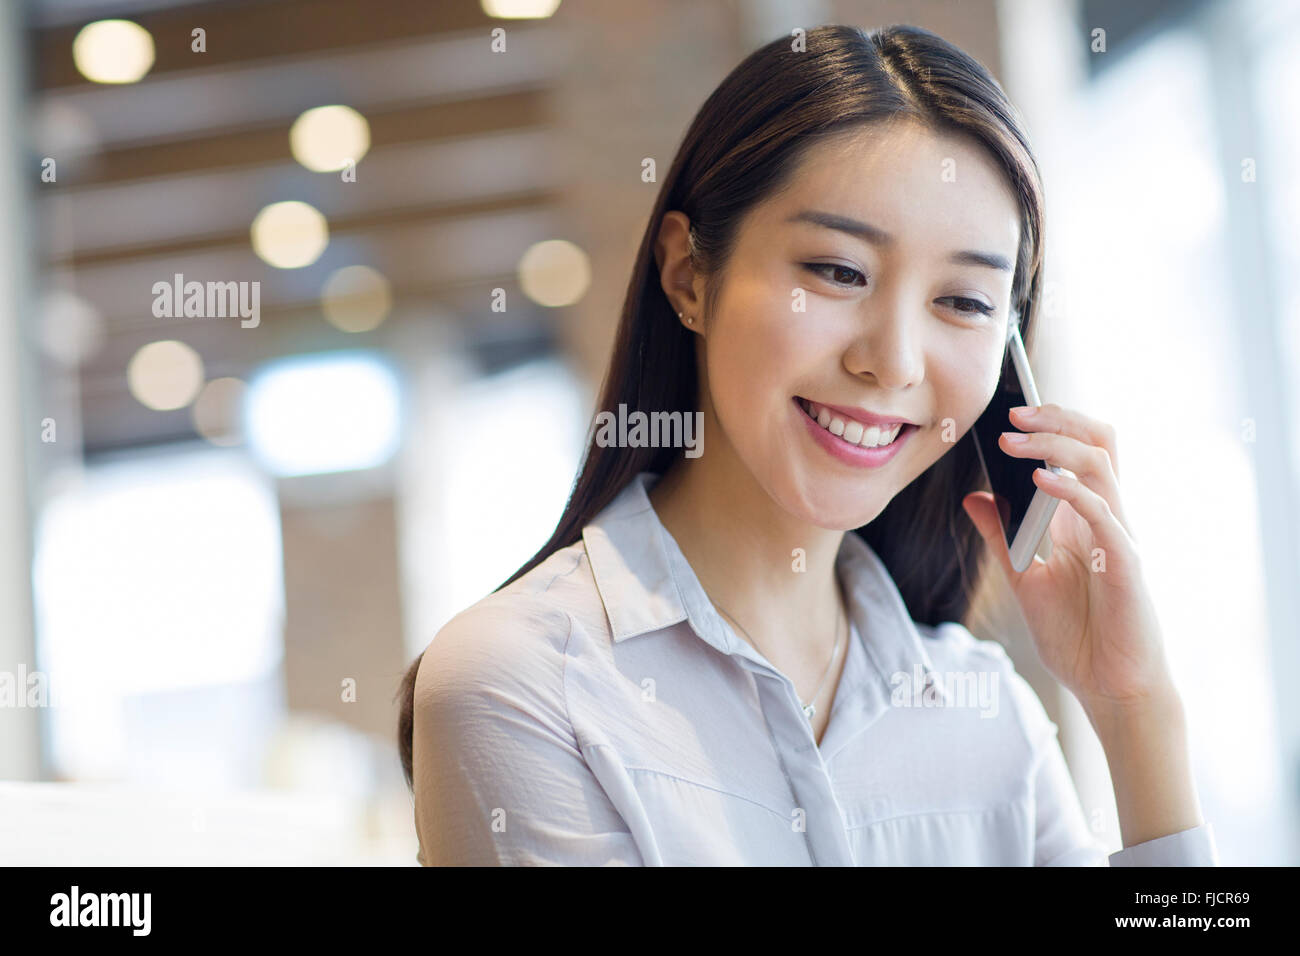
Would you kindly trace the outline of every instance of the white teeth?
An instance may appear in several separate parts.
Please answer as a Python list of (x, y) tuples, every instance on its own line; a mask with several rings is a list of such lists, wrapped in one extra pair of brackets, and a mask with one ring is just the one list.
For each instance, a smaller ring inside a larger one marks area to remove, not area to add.
[(877, 425), (866, 427), (855, 421), (847, 422), (843, 419), (835, 416), (826, 409), (805, 400), (802, 405), (809, 415), (814, 418), (820, 426), (848, 442), (867, 448), (886, 446), (894, 441), (901, 430), (903, 423), (897, 423), (885, 429)]

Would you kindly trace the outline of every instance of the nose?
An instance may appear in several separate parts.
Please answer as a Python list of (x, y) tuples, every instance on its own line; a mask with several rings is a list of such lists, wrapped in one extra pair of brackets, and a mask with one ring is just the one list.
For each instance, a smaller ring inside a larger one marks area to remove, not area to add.
[(864, 306), (860, 330), (845, 353), (844, 364), (851, 373), (859, 377), (870, 375), (881, 388), (897, 390), (920, 384), (923, 380), (925, 368), (923, 341), (924, 312), (919, 307), (908, 305), (897, 298), (887, 301), (881, 295)]

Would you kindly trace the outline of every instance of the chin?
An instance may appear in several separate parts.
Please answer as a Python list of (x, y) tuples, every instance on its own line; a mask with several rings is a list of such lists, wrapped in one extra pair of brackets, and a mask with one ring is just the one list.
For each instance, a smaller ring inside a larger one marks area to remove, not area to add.
[(827, 501), (813, 493), (812, 499), (803, 501), (801, 508), (789, 509), (808, 523), (827, 530), (849, 531), (870, 523), (887, 507), (893, 496), (884, 496), (874, 489), (866, 494), (856, 493), (849, 497), (839, 493), (836, 501)]

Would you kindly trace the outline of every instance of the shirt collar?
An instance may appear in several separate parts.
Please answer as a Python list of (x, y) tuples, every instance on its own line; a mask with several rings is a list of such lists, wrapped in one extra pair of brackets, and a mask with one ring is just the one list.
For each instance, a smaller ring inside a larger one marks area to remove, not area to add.
[[(686, 620), (700, 638), (723, 653), (756, 659), (749, 645), (738, 638), (715, 609), (676, 542), (658, 518), (647, 494), (661, 476), (643, 470), (583, 529), (582, 537), (615, 643), (662, 629)], [(886, 566), (857, 532), (847, 531), (837, 555), (836, 568), (844, 583), (849, 612), (865, 649), (888, 694), (898, 684), (895, 674), (905, 674), (910, 681), (918, 673), (929, 682), (934, 667), (922, 639)], [(935, 693), (945, 701), (944, 680), (933, 680)]]

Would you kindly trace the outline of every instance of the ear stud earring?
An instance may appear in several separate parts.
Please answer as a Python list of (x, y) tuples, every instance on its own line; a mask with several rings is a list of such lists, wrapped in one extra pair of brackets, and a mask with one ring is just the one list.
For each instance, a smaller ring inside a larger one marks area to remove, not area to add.
[[(693, 324), (693, 317), (688, 317), (684, 320), (689, 324)], [(678, 314), (679, 318), (683, 318), (683, 313), (679, 311)]]

